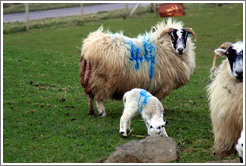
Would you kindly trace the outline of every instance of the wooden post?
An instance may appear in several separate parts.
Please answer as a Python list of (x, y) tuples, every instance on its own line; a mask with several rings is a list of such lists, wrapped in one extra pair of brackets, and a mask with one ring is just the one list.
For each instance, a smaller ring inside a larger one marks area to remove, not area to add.
[(125, 3), (125, 12), (123, 16), (123, 19), (126, 19), (127, 18), (129, 14), (128, 13), (128, 3)]
[(128, 9), (128, 3), (126, 3), (125, 6), (126, 12)]
[(29, 4), (27, 3), (25, 3), (25, 7), (26, 19), (26, 29), (28, 32), (29, 28)]
[(150, 5), (150, 12), (153, 13), (154, 11), (154, 4), (152, 2)]
[(84, 16), (83, 9), (83, 3), (81, 3), (81, 22), (84, 23), (84, 17), (83, 14)]

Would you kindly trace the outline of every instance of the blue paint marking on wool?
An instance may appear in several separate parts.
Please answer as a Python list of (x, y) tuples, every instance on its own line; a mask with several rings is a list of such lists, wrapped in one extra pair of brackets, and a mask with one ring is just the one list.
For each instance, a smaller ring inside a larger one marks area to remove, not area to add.
[(140, 45), (138, 45), (131, 40), (130, 40), (125, 43), (130, 45), (130, 56), (129, 60), (135, 62), (135, 69), (136, 71), (139, 70), (140, 64), (144, 61), (150, 63), (149, 74), (149, 78), (152, 79), (154, 72), (155, 57), (156, 53), (156, 48), (153, 42), (149, 40), (151, 39), (149, 37), (147, 40), (145, 36), (143, 36), (142, 39), (142, 44)]
[(145, 90), (141, 90), (140, 92), (140, 96), (138, 102), (141, 106), (140, 109), (141, 114), (142, 112), (143, 107), (147, 104), (147, 102), (151, 96), (151, 94)]

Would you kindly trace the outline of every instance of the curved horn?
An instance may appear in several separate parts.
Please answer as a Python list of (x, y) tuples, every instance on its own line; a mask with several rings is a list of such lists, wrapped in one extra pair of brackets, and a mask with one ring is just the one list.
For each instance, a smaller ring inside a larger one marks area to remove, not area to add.
[[(226, 50), (230, 47), (232, 43), (228, 42), (226, 42), (222, 44), (218, 49)], [(217, 49), (215, 51), (214, 59), (213, 57), (212, 71), (216, 70), (215, 69), (216, 63), (216, 61), (219, 55), (216, 51)]]
[(192, 34), (193, 36), (194, 42), (196, 45), (196, 36), (194, 30), (191, 28), (185, 28), (183, 29), (187, 31), (187, 32)]
[(230, 42), (226, 42), (222, 44), (219, 48), (226, 50), (233, 44)]
[(215, 54), (213, 60), (212, 69), (213, 73), (215, 71), (216, 61), (218, 57), (218, 56), (219, 55)]
[(164, 30), (163, 30), (158, 39), (159, 39), (165, 35), (166, 34), (172, 32), (174, 28), (168, 28)]

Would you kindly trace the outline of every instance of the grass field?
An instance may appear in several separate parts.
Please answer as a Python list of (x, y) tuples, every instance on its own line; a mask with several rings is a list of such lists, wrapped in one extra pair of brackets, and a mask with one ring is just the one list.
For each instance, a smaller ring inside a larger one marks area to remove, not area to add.
[[(131, 140), (140, 140), (132, 135), (125, 139), (118, 134), (119, 121), (123, 108), (123, 101), (108, 100), (105, 106), (108, 117), (104, 118), (88, 116), (88, 110), (87, 99), (79, 82), (79, 68), (80, 50), (83, 38), (103, 24), (105, 28), (115, 32), (123, 29), (125, 36), (136, 37), (138, 33), (143, 33), (158, 22), (164, 20), (153, 13), (142, 13), (135, 17), (126, 19), (115, 18), (92, 21), (82, 26), (70, 26), (59, 28), (47, 28), (35, 29), (27, 32), (4, 34), (3, 39), (3, 124), (3, 163), (48, 163), (52, 162), (67, 163), (100, 162), (107, 158), (114, 150), (114, 148)], [(169, 136), (175, 139), (178, 145), (181, 163), (205, 162), (219, 159), (213, 155), (213, 137), (205, 88), (210, 81), (209, 72), (212, 62), (213, 50), (226, 41), (235, 42), (243, 39), (243, 4), (229, 4), (219, 7), (204, 6), (187, 8), (185, 17), (174, 17), (176, 19), (184, 22), (186, 27), (192, 27), (197, 35), (196, 62), (197, 66), (188, 85), (174, 91), (162, 101), (165, 111), (165, 118), (169, 123), (166, 129)], [(132, 122), (133, 134), (147, 136), (145, 125), (140, 117), (135, 117)], [(226, 159), (235, 159), (237, 155), (231, 155)]]

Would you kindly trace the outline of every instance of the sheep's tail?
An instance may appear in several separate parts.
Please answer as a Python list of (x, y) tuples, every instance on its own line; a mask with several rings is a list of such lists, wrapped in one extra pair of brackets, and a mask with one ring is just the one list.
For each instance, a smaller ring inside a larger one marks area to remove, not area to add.
[(89, 63), (85, 58), (84, 60), (83, 56), (82, 54), (80, 61), (80, 82), (84, 89), (86, 94), (88, 94), (88, 83), (90, 78), (92, 66), (92, 62), (89, 61)]

